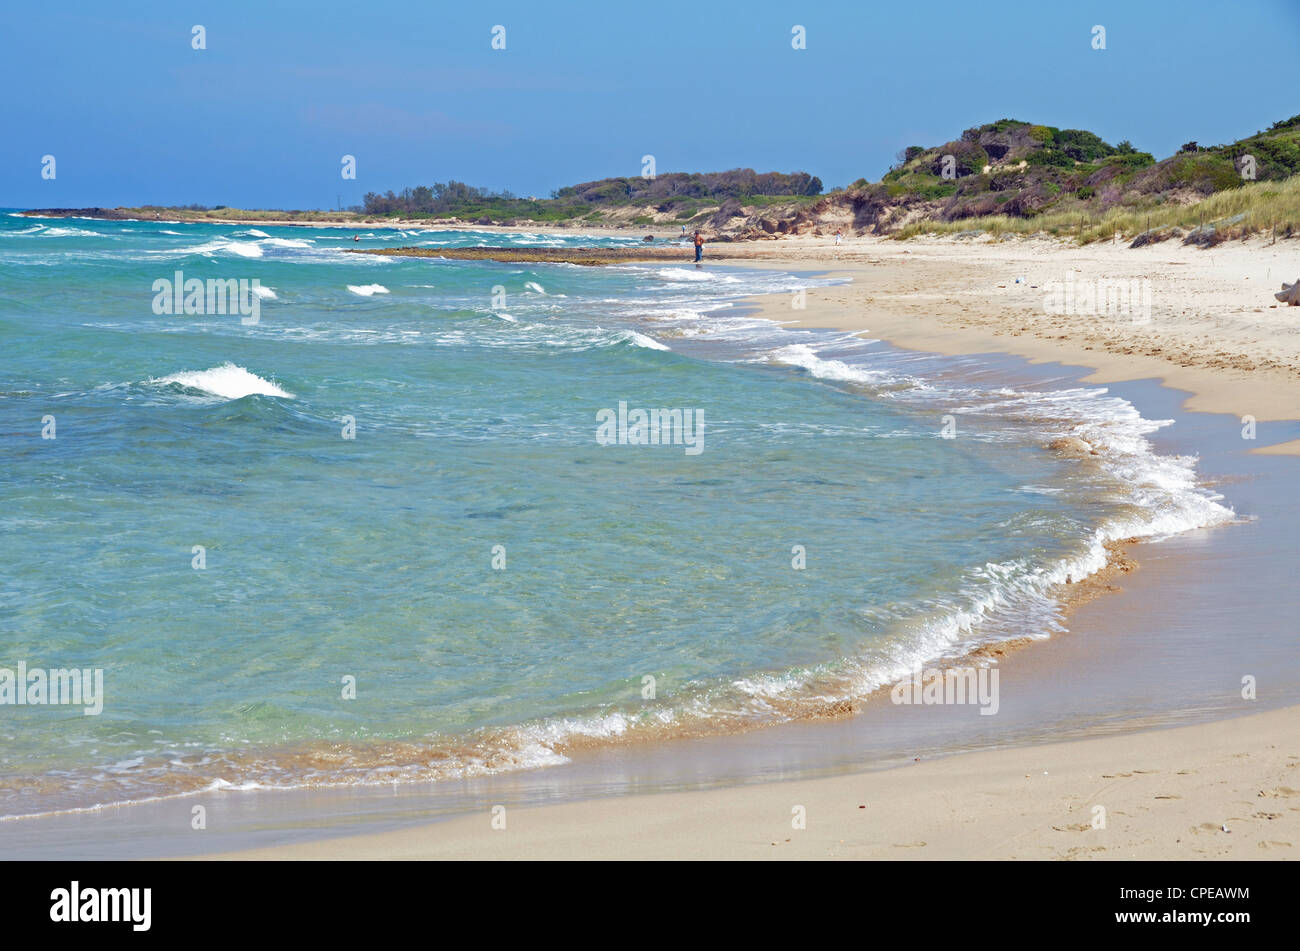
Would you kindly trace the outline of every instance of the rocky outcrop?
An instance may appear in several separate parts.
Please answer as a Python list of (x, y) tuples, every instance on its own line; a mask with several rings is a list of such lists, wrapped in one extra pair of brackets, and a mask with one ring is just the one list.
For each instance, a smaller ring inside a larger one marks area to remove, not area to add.
[(107, 220), (127, 220), (133, 216), (121, 210), (95, 207), (93, 208), (65, 208), (37, 209), (20, 213), (24, 215), (39, 217), (76, 217)]

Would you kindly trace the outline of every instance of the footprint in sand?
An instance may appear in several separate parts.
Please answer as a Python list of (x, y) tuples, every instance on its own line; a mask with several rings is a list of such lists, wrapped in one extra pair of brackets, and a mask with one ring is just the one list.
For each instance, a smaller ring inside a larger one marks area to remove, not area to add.
[(923, 847), (927, 846), (927, 841), (915, 841), (917, 842), (905, 843), (893, 843), (892, 846), (898, 848), (904, 848)]
[(1289, 787), (1281, 786), (1268, 790), (1261, 790), (1258, 795), (1259, 797), (1272, 798), (1281, 798), (1292, 797), (1300, 795), (1300, 790), (1296, 790)]
[(1262, 849), (1285, 848), (1292, 848), (1291, 843), (1266, 840), (1258, 842), (1258, 847)]

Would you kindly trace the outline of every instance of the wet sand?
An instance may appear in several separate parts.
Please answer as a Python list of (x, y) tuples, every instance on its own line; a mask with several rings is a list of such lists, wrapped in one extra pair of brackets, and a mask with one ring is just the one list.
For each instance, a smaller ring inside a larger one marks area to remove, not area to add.
[(1300, 857), (1300, 748), (1296, 707), (1269, 713), (1179, 729), (954, 756), (889, 770), (838, 777), (695, 792), (632, 796), (523, 809), (487, 806), (476, 814), (416, 828), (217, 856), (230, 859), (321, 860), (392, 859), (647, 859), (652, 860), (761, 859), (1275, 859)]

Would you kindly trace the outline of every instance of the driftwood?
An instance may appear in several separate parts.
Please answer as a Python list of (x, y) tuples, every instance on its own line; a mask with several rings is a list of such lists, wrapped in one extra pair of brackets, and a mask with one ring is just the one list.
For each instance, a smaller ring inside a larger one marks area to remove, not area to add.
[(1300, 306), (1300, 278), (1295, 283), (1289, 284), (1283, 283), (1281, 292), (1275, 293), (1275, 298), (1279, 301), (1284, 302), (1291, 306)]

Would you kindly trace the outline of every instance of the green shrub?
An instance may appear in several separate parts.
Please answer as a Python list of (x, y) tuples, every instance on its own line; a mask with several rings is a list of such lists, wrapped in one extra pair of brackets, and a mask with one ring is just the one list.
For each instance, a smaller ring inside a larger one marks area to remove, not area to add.
[(1026, 157), (1027, 164), (1035, 166), (1070, 167), (1074, 166), (1074, 160), (1060, 150), (1046, 148), (1041, 150), (1029, 153)]
[(1193, 188), (1205, 194), (1239, 186), (1244, 183), (1231, 161), (1216, 155), (1189, 152), (1180, 154), (1169, 161), (1167, 170), (1169, 183), (1174, 186), (1183, 186)]
[(1105, 166), (1121, 166), (1127, 168), (1144, 168), (1155, 164), (1154, 156), (1149, 152), (1133, 152), (1123, 153), (1108, 157), (1101, 164)]
[(1086, 162), (1113, 154), (1117, 151), (1093, 133), (1083, 130), (1062, 130), (1054, 136), (1054, 145), (1076, 161)]

